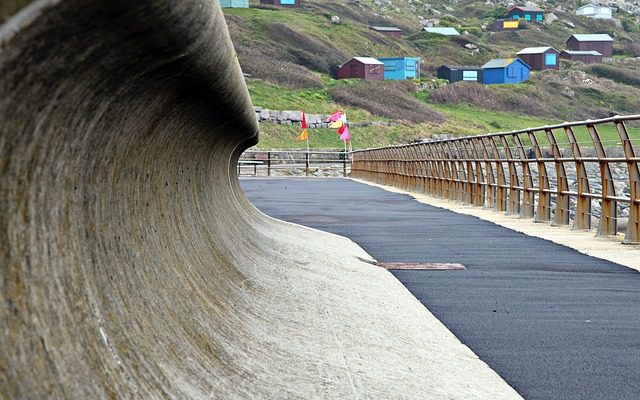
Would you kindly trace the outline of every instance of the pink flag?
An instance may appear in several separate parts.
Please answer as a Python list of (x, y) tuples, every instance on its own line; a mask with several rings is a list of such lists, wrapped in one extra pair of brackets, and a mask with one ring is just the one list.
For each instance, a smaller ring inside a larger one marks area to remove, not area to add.
[(345, 142), (350, 140), (350, 135), (348, 127), (345, 124), (344, 129), (343, 133), (340, 136), (340, 140), (345, 141)]
[(341, 119), (342, 114), (342, 110), (340, 110), (331, 115), (328, 119), (329, 122), (335, 122)]

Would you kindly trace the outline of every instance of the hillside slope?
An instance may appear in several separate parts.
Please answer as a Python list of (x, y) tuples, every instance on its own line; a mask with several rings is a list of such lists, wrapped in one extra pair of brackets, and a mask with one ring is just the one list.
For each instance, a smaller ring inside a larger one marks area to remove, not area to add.
[[(524, 29), (514, 32), (488, 32), (485, 28), (506, 9), (502, 3), (468, 0), (450, 1), (392, 0), (328, 1), (306, 0), (302, 9), (283, 9), (260, 5), (254, 0), (250, 9), (225, 9), (226, 19), (255, 105), (275, 109), (304, 109), (309, 113), (328, 113), (340, 106), (349, 107), (351, 120), (366, 121), (380, 119), (396, 122), (396, 126), (362, 130), (360, 134), (367, 138), (361, 145), (378, 145), (438, 134), (465, 134), (519, 128), (532, 123), (604, 117), (610, 115), (635, 113), (640, 107), (640, 80), (636, 78), (640, 64), (640, 33), (636, 16), (621, 11), (615, 12), (616, 21), (596, 21), (573, 15), (578, 1), (565, 1), (559, 6), (548, 0), (538, 5), (559, 19), (549, 24), (525, 24)], [(534, 72), (530, 81), (519, 85), (498, 85), (488, 86), (469, 84), (446, 85), (435, 79), (435, 70), (442, 64), (482, 65), (491, 58), (512, 57), (523, 47), (550, 46), (562, 51), (565, 41), (574, 33), (607, 33), (615, 37), (614, 58), (605, 65), (589, 66), (564, 62), (560, 71)], [(348, 80), (337, 81), (332, 78), (337, 67), (353, 56), (389, 57), (401, 55), (422, 57), (422, 81), (409, 83)], [(262, 144), (297, 146), (294, 141), (289, 142), (297, 128), (263, 124)], [(455, 26), (463, 35), (450, 38), (419, 31), (427, 19), (441, 26)], [(369, 30), (372, 25), (400, 27), (405, 32), (402, 38), (388, 37)], [(330, 145), (323, 140), (318, 140), (318, 146)], [(332, 23), (332, 17), (338, 17), (341, 23)], [(488, 110), (493, 112), (491, 116), (481, 115)]]

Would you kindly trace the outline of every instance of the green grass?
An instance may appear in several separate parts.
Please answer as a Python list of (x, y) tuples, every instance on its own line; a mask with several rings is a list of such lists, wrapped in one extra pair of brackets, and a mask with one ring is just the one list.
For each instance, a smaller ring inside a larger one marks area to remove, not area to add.
[[(364, 127), (351, 129), (353, 147), (361, 149), (396, 144), (407, 143), (419, 138), (425, 138), (435, 135), (444, 135), (463, 136), (502, 132), (560, 124), (564, 121), (529, 116), (519, 114), (484, 110), (467, 105), (429, 104), (432, 108), (445, 115), (447, 119), (444, 123), (402, 124), (389, 127)], [(328, 98), (324, 89), (312, 90), (285, 91), (275, 86), (261, 83), (250, 85), (250, 91), (255, 104), (274, 109), (303, 109), (308, 113), (329, 114), (339, 107)], [(259, 148), (305, 148), (307, 143), (297, 141), (296, 137), (300, 132), (300, 127), (292, 126), (262, 123)], [(335, 129), (309, 129), (310, 148), (341, 148), (343, 144), (339, 139)], [(605, 145), (614, 146), (619, 142), (619, 137), (614, 125), (609, 124), (598, 127), (601, 140)], [(364, 111), (347, 109), (351, 122), (382, 120)], [(585, 128), (575, 128), (574, 132), (579, 142), (588, 145), (593, 142)], [(562, 145), (569, 143), (563, 131), (555, 130), (556, 142)], [(629, 133), (633, 140), (640, 140), (640, 128), (628, 126)], [(541, 145), (547, 145), (548, 141), (544, 133), (537, 133), (536, 137)], [(530, 142), (525, 134), (520, 137), (526, 145)], [(424, 99), (425, 95), (421, 92), (418, 97)]]
[[(529, 128), (535, 128), (560, 124), (566, 121), (553, 120), (510, 113), (483, 110), (465, 105), (460, 106), (444, 105), (440, 104), (431, 106), (449, 117), (448, 125), (456, 130), (441, 133), (448, 133), (458, 136), (474, 135), (488, 133), (507, 132)], [(611, 124), (597, 125), (597, 130), (601, 141), (607, 146), (614, 146), (620, 143), (620, 139), (615, 126)], [(593, 143), (586, 128), (576, 126), (573, 130), (579, 143), (589, 145)], [(640, 128), (628, 124), (627, 129), (631, 139), (635, 141), (640, 140)], [(554, 130), (555, 138), (559, 145), (568, 144), (567, 135), (561, 130)], [(541, 145), (549, 144), (545, 134), (541, 132), (536, 134), (536, 138)], [(528, 145), (529, 141), (525, 135), (521, 135), (522, 142)]]
[[(418, 126), (397, 125), (388, 127), (356, 127), (350, 128), (351, 138), (351, 144), (354, 149), (370, 148), (402, 143), (407, 143), (416, 138), (423, 137), (423, 131), (424, 127)], [(285, 148), (290, 149), (305, 149), (307, 144), (303, 141), (297, 141), (296, 137), (300, 132), (300, 127), (263, 123), (260, 127), (260, 141), (256, 147), (263, 149)], [(309, 129), (309, 147), (316, 149), (339, 149), (345, 145), (340, 141), (336, 129)]]

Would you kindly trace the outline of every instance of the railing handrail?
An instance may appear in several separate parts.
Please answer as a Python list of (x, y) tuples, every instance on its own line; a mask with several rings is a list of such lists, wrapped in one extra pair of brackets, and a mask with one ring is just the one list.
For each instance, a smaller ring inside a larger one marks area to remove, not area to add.
[[(348, 171), (347, 164), (350, 164), (351, 154), (349, 151), (303, 150), (259, 150), (255, 149), (245, 151), (239, 158), (237, 174), (240, 175), (243, 161), (249, 161), (256, 160), (255, 155), (267, 156), (258, 160), (265, 162), (260, 165), (256, 164), (252, 164), (254, 175), (258, 175), (258, 169), (262, 170), (266, 170), (266, 175), (271, 176), (271, 170), (296, 169), (304, 165), (304, 175), (309, 176), (311, 167), (315, 165), (330, 164), (340, 164), (342, 171), (342, 176), (347, 176)], [(328, 156), (335, 156), (330, 158), (320, 158), (312, 157), (312, 155)], [(277, 157), (285, 153), (289, 157)]]
[(426, 143), (438, 143), (471, 139), (479, 139), (500, 136), (505, 136), (518, 135), (531, 132), (539, 132), (541, 131), (580, 126), (597, 125), (609, 122), (640, 120), (640, 114), (628, 115), (623, 116), (619, 115), (598, 119), (591, 120), (589, 119), (582, 121), (565, 122), (558, 124), (533, 127), (516, 130), (475, 135), (471, 135), (458, 137), (432, 139), (425, 141), (385, 146), (374, 148), (353, 150), (352, 153), (357, 153), (377, 149), (384, 149), (410, 147), (417, 146)]
[[(625, 122), (640, 121), (640, 114), (572, 122), (480, 135), (441, 139), (352, 151), (352, 176), (416, 190), (478, 206), (491, 207), (499, 211), (531, 218), (541, 222), (551, 222), (551, 214), (555, 225), (569, 225), (572, 218), (575, 229), (591, 229), (591, 217), (594, 213), (591, 200), (600, 201), (598, 235), (615, 235), (617, 231), (618, 208), (629, 213), (625, 242), (640, 244), (640, 161)], [(624, 155), (607, 156), (611, 147), (606, 148), (598, 129), (605, 124), (613, 124), (618, 138), (616, 142)], [(577, 141), (574, 127), (586, 128), (590, 141)], [(560, 130), (569, 142), (558, 143), (557, 136)], [(562, 146), (566, 146), (570, 154), (563, 154)]]

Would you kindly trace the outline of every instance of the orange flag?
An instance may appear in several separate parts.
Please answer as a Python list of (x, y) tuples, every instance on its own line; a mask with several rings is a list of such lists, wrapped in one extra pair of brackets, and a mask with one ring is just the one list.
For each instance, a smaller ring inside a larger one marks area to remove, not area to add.
[(302, 141), (308, 140), (308, 131), (309, 130), (305, 129), (297, 136), (297, 140)]

